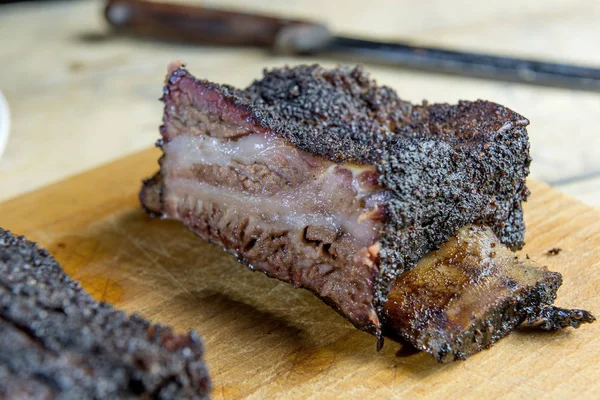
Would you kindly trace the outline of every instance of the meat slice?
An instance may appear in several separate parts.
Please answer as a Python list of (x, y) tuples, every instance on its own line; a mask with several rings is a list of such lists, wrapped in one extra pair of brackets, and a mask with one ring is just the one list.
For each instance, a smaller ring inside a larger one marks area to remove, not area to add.
[(429, 352), (442, 362), (461, 359), (490, 346), (524, 322), (531, 326), (538, 326), (544, 329), (556, 329), (571, 326), (575, 327), (595, 320), (591, 314), (583, 310), (566, 310), (551, 306), (556, 297), (556, 291), (563, 281), (559, 273), (551, 272), (528, 259), (521, 259), (502, 245), (488, 226), (465, 226), (439, 249), (428, 254), (412, 269), (403, 273), (394, 282), (384, 308), (385, 328), (390, 336), (399, 335), (420, 349)]
[(530, 160), (525, 118), (499, 105), (484, 101), (416, 106), (401, 100), (391, 88), (377, 86), (360, 67), (327, 70), (315, 65), (270, 70), (244, 90), (195, 79), (179, 62), (170, 66), (163, 97), (165, 108), (159, 144), (163, 151), (158, 174), (146, 181), (140, 193), (141, 202), (150, 214), (180, 220), (202, 239), (218, 244), (252, 269), (312, 291), (359, 328), (379, 336), (389, 331), (382, 325), (388, 294), (395, 279), (468, 224), (487, 225), (502, 244), (516, 250), (522, 246), (524, 230), (521, 203), (529, 194), (525, 184)]
[(136, 315), (129, 316), (105, 303), (98, 303), (82, 290), (78, 283), (70, 279), (52, 257), (33, 243), (0, 229), (0, 399), (35, 398), (39, 399), (136, 398), (208, 398), (210, 380), (204, 363), (202, 342), (194, 332), (183, 335), (176, 334), (168, 327), (153, 325)]

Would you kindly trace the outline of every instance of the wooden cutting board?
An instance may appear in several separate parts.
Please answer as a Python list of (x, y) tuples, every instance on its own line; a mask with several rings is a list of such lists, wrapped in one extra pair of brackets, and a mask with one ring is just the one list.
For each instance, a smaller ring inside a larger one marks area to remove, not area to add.
[[(374, 337), (359, 331), (309, 293), (249, 271), (219, 249), (196, 238), (177, 222), (150, 219), (140, 209), (137, 198), (140, 180), (157, 170), (158, 150), (148, 150), (4, 203), (0, 205), (0, 226), (26, 236), (48, 249), (74, 278), (97, 299), (107, 301), (129, 312), (136, 312), (153, 321), (171, 325), (180, 330), (194, 329), (205, 338), (207, 359), (214, 384), (213, 398), (305, 398), (510, 397), (567, 396), (581, 398), (600, 398), (600, 322), (579, 329), (550, 333), (516, 332), (493, 347), (462, 362), (440, 366), (428, 354), (403, 352), (400, 345), (388, 340), (380, 353), (376, 352)], [(531, 181), (532, 197), (526, 205), (527, 243), (524, 252), (564, 277), (557, 304), (588, 309), (600, 316), (600, 213), (538, 182)], [(548, 255), (547, 250), (557, 247), (563, 249), (557, 256)]]

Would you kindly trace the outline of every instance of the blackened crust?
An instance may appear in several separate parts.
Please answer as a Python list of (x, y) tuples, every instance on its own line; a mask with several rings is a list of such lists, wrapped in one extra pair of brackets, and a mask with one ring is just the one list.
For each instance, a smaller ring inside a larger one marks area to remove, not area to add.
[(0, 398), (50, 398), (73, 399), (98, 398), (208, 398), (210, 382), (203, 358), (203, 344), (194, 332), (184, 335), (177, 335), (168, 327), (153, 325), (136, 315), (129, 316), (107, 304), (97, 302), (82, 290), (77, 282), (70, 279), (52, 257), (33, 243), (0, 229)]
[(182, 66), (170, 72), (163, 99), (169, 108), (170, 90), (177, 90), (182, 80), (192, 80), (201, 88), (220, 93), (218, 110), (225, 104), (238, 115), (238, 120), (250, 126), (282, 136), (304, 151), (337, 162), (350, 162), (375, 166), (379, 172), (379, 183), (389, 191), (390, 198), (387, 208), (388, 222), (381, 233), (382, 249), (376, 290), (378, 307), (384, 303), (391, 283), (396, 276), (415, 265), (422, 256), (435, 249), (465, 225), (475, 223), (488, 225), (505, 245), (515, 250), (523, 246), (524, 226), (521, 203), (528, 195), (525, 179), (529, 172), (529, 144), (526, 129), (528, 122), (524, 117), (500, 105), (486, 101), (413, 105), (400, 99), (392, 89), (377, 85), (360, 67), (352, 68), (341, 67), (328, 70), (317, 65), (292, 67), (264, 71), (264, 76), (243, 90), (194, 79)]
[(525, 181), (529, 171), (529, 145), (526, 128), (527, 120), (507, 109), (494, 103), (480, 101), (476, 102), (460, 102), (457, 106), (439, 105), (419, 107), (412, 124), (421, 127), (416, 132), (429, 132), (421, 136), (397, 135), (388, 142), (388, 150), (378, 164), (381, 183), (393, 192), (389, 206), (390, 218), (382, 238), (382, 277), (378, 291), (379, 295), (387, 293), (388, 286), (399, 273), (414, 266), (420, 258), (443, 243), (465, 225), (476, 223), (490, 226), (501, 242), (514, 250), (522, 248), (525, 229), (522, 204), (529, 194)]

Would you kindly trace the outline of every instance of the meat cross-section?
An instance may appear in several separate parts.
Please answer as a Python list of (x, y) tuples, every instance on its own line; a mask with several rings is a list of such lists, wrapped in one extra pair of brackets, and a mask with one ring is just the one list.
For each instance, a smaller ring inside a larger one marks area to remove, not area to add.
[(380, 336), (386, 331), (384, 313), (389, 291), (396, 278), (416, 265), (421, 258), (447, 241), (466, 225), (475, 224), (487, 227), (499, 243), (516, 250), (523, 245), (524, 228), (521, 203), (529, 195), (525, 183), (530, 160), (525, 118), (504, 107), (487, 101), (414, 105), (401, 100), (391, 88), (378, 86), (359, 68), (325, 69), (315, 65), (266, 71), (263, 77), (242, 90), (194, 78), (180, 63), (171, 65), (164, 90), (165, 110), (159, 145), (164, 152), (157, 175), (146, 181), (139, 196), (149, 214), (180, 220), (200, 237), (224, 248), (252, 269), (313, 292), (359, 328)]

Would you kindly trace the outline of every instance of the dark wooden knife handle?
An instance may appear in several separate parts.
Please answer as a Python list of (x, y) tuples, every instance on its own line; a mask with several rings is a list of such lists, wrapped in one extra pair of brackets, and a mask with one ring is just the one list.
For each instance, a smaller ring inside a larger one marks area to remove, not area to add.
[(105, 10), (105, 16), (108, 22), (116, 29), (128, 33), (156, 38), (215, 45), (260, 46), (274, 46), (280, 33), (286, 28), (295, 27), (323, 27), (322, 25), (304, 21), (207, 8), (198, 6), (169, 3), (161, 3), (143, 0), (109, 0)]

